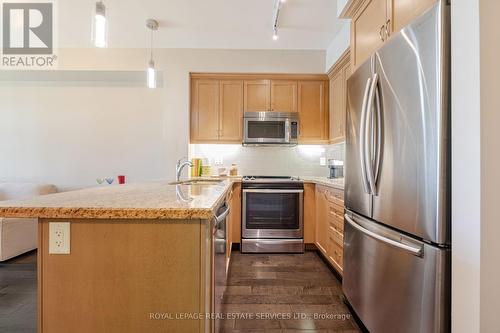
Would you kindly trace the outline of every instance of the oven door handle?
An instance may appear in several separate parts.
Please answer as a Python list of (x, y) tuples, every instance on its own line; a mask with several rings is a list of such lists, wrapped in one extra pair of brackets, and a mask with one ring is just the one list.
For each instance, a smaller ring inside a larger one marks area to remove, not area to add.
[(272, 193), (276, 194), (285, 193), (285, 194), (290, 193), (302, 193), (305, 191), (302, 189), (243, 189), (243, 193)]

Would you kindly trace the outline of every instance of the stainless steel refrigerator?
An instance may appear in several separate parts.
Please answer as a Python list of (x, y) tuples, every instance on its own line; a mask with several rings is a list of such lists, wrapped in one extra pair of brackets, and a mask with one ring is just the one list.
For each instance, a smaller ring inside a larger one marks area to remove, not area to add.
[(450, 330), (451, 225), (450, 220), (450, 138), (449, 7), (444, 0), (439, 2), (390, 39), (351, 75), (348, 81), (348, 102), (346, 144), (344, 260), (343, 291), (352, 307), (370, 332), (446, 332)]

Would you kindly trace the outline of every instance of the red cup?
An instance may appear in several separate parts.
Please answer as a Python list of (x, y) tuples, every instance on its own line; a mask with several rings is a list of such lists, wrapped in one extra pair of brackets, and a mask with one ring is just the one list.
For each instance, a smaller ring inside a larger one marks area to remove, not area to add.
[(121, 184), (125, 184), (125, 177), (124, 175), (120, 175), (116, 178), (118, 178), (118, 183)]

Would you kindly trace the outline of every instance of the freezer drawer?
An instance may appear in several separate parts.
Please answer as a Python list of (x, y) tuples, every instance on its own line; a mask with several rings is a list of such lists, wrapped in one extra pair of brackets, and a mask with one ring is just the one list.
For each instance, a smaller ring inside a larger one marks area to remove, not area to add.
[(450, 331), (450, 259), (451, 251), (429, 245), (401, 234), (349, 211), (345, 215), (343, 291), (348, 300), (369, 331), (373, 333), (384, 332), (417, 332), (422, 333)]

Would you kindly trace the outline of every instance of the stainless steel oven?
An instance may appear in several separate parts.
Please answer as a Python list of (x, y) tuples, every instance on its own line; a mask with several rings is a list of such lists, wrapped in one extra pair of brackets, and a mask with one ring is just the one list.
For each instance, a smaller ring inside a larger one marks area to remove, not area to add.
[(243, 181), (242, 190), (242, 252), (303, 252), (304, 248), (303, 237), (303, 183), (297, 179), (289, 177), (245, 177)]
[(284, 113), (282, 112), (244, 112), (244, 145), (295, 145), (298, 143), (299, 129), (299, 120), (297, 112)]

